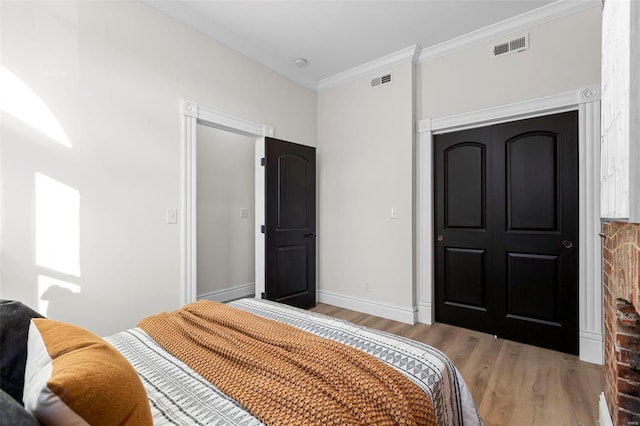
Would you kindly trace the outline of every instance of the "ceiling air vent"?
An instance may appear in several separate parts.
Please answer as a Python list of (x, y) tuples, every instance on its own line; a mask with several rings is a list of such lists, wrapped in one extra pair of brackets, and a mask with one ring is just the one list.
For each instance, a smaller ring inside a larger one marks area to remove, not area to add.
[(392, 76), (390, 73), (372, 79), (370, 85), (371, 83), (371, 87), (375, 87), (390, 83), (392, 82)]
[(509, 43), (509, 49), (510, 51), (514, 51), (523, 50), (527, 48), (527, 38), (525, 37), (520, 37), (520, 38), (512, 40)]
[(494, 46), (494, 56), (497, 56), (503, 54), (508, 53), (510, 49), (509, 47), (509, 43), (502, 43), (502, 44)]
[(506, 54), (519, 52), (525, 50), (529, 48), (529, 34), (527, 34), (510, 40), (505, 42), (501, 42), (493, 47), (493, 57), (502, 56)]

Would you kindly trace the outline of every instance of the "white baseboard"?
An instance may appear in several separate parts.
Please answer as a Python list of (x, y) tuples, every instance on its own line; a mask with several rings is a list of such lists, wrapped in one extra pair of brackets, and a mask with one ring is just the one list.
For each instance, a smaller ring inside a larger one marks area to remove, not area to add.
[(599, 420), (600, 426), (613, 426), (613, 422), (610, 415), (609, 411), (604, 394), (605, 393), (601, 393), (599, 399)]
[(600, 365), (604, 363), (603, 356), (603, 345), (602, 334), (585, 331), (580, 331), (579, 336), (579, 356), (580, 360)]
[(433, 317), (432, 304), (429, 302), (418, 303), (418, 322), (430, 325), (433, 323)]
[(363, 299), (322, 290), (318, 290), (318, 302), (325, 303), (335, 306), (356, 311), (389, 319), (413, 325), (417, 322), (418, 311), (416, 307), (407, 307)]
[[(601, 365), (603, 364), (603, 345), (602, 334), (585, 331), (580, 331), (579, 336), (579, 356), (580, 360), (591, 363)], [(432, 324), (432, 304), (424, 302), (418, 305), (418, 322), (426, 324)]]
[(197, 297), (198, 300), (202, 300), (204, 299), (221, 302), (225, 302), (246, 297), (253, 297), (255, 293), (255, 283), (246, 284), (225, 289), (217, 290), (213, 292), (203, 294), (199, 294)]

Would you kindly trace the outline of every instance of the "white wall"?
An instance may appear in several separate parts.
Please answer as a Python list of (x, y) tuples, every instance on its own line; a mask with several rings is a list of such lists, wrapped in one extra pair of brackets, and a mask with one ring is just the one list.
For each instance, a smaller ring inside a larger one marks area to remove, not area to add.
[[(581, 12), (532, 27), (527, 31), (530, 35), (530, 48), (522, 52), (510, 54), (496, 58), (492, 57), (493, 41), (484, 43), (422, 63), (419, 67), (419, 77), (420, 95), (418, 101), (418, 119), (442, 117), (564, 92), (600, 82), (600, 54), (601, 8), (597, 6)], [(496, 41), (503, 41), (503, 36)]]
[[(319, 240), (319, 287), (321, 294), (325, 292), (410, 309), (413, 305), (413, 254), (412, 233), (413, 203), (412, 198), (413, 162), (413, 63), (406, 63), (392, 68), (393, 83), (372, 88), (367, 76), (318, 93), (318, 142)], [(397, 210), (397, 220), (390, 217), (392, 207)], [(367, 282), (369, 291), (364, 290)]]
[[(180, 226), (165, 224), (165, 208), (180, 206), (180, 98), (190, 99), (217, 110), (254, 122), (271, 124), (280, 138), (316, 145), (316, 94), (179, 23), (141, 2), (71, 2), (0, 2), (2, 65), (29, 86), (51, 111), (72, 145), (69, 149), (35, 129), (39, 124), (28, 125), (3, 111), (1, 127), (1, 172), (2, 184), (0, 297), (18, 299), (38, 309), (40, 298), (38, 283), (44, 288), (57, 279), (50, 294), (49, 317), (79, 324), (103, 336), (131, 326), (148, 314), (180, 306)], [(39, 182), (56, 182), (39, 188), (60, 187), (59, 206), (45, 194), (36, 195), (36, 175)], [(58, 223), (69, 228), (61, 233)]]
[[(197, 291), (198, 297), (215, 297), (221, 294), (220, 290), (228, 290), (241, 286), (254, 285), (255, 277), (255, 207), (254, 161), (255, 142), (253, 138), (206, 126), (198, 125), (197, 130)], [(241, 209), (247, 209), (247, 217), (241, 217)]]

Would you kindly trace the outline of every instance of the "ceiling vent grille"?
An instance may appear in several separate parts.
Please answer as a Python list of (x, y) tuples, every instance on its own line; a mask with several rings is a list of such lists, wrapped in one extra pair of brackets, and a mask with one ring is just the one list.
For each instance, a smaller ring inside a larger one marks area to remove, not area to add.
[(371, 87), (377, 87), (382, 85), (387, 84), (392, 82), (392, 76), (390, 73), (372, 79), (370, 83)]
[(494, 46), (494, 56), (502, 55), (503, 54), (508, 53), (510, 49), (509, 47), (509, 43), (502, 43), (502, 44)]
[(527, 34), (505, 42), (501, 42), (493, 47), (493, 57), (503, 56), (510, 53), (514, 53), (523, 51), (529, 48), (529, 34)]

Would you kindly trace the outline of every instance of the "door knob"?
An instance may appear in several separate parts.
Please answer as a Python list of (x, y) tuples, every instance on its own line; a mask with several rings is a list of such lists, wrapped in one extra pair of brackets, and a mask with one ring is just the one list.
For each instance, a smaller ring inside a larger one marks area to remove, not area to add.
[(568, 240), (563, 240), (562, 243), (563, 247), (567, 249), (569, 249), (573, 247), (573, 242)]
[(441, 242), (441, 241), (445, 240), (444, 239), (443, 235), (438, 235), (437, 237), (437, 241)]

